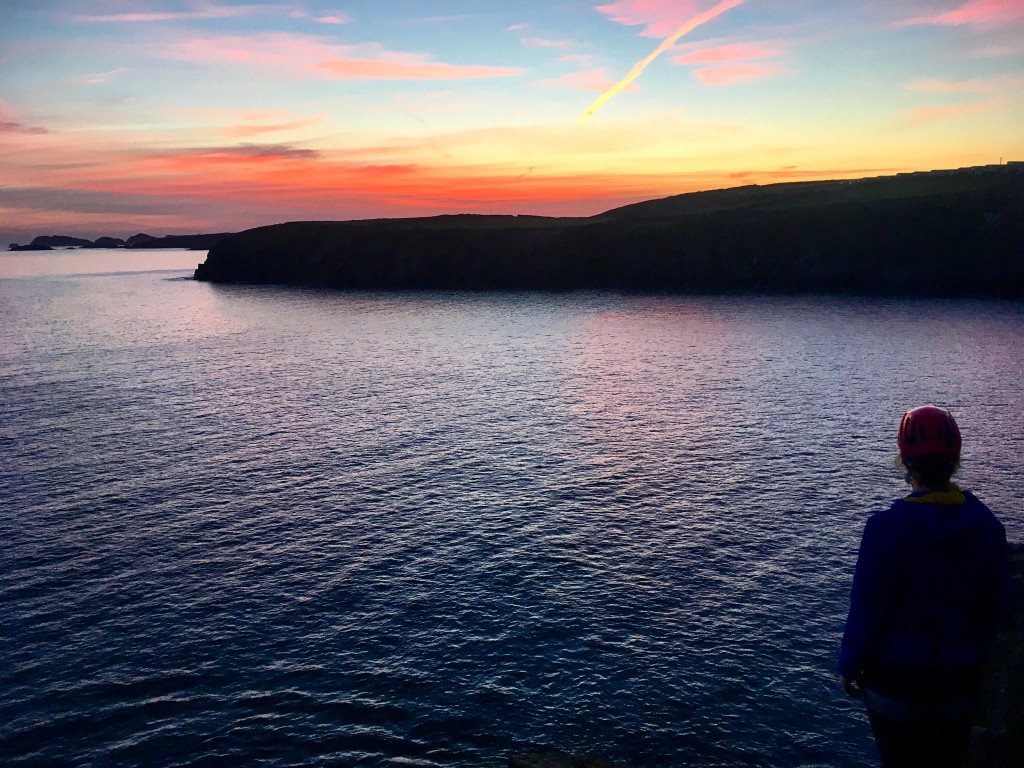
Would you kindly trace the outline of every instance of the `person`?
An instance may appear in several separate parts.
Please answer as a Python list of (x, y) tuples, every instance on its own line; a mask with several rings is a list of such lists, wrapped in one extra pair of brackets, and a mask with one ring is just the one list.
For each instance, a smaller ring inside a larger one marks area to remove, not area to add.
[(868, 519), (862, 537), (839, 658), (840, 681), (847, 694), (863, 700), (884, 768), (963, 766), (968, 758), (972, 717), (976, 709), (981, 668), (995, 634), (1008, 611), (1010, 595), (1007, 542), (1003, 526), (982, 502), (950, 481), (959, 464), (963, 437), (953, 416), (946, 410), (929, 404), (909, 410), (903, 416), (898, 431), (899, 461), (913, 492)]

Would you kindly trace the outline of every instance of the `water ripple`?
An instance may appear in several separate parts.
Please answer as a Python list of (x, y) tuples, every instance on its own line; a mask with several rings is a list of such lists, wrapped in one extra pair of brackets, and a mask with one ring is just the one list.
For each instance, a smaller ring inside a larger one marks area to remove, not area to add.
[(0, 281), (0, 353), (0, 491), (9, 502), (0, 523), (0, 759), (6, 765), (502, 765), (510, 753), (546, 748), (599, 752), (643, 766), (867, 766), (873, 753), (861, 712), (836, 694), (832, 671), (856, 546), (865, 515), (903, 489), (892, 467), (893, 425), (907, 403), (935, 401), (953, 406), (969, 436), (963, 479), (1002, 513), (1012, 536), (1024, 527), (1011, 495), (1024, 429), (1022, 306), (979, 303), (473, 295), (386, 296), (261, 288), (219, 288), (141, 273)]

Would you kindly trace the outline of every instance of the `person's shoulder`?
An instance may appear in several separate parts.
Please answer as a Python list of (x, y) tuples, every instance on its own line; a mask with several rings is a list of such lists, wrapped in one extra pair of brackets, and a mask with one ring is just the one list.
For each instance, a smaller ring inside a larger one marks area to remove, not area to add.
[(907, 502), (903, 499), (895, 499), (888, 508), (879, 510), (870, 515), (866, 523), (865, 532), (875, 533), (902, 527), (906, 520)]
[(970, 506), (976, 517), (986, 522), (991, 528), (1003, 531), (1004, 528), (1001, 522), (992, 510), (973, 493), (967, 490), (962, 490), (966, 500), (966, 504)]
[(966, 499), (966, 503), (981, 510), (991, 513), (991, 511), (987, 505), (973, 492), (965, 489), (960, 489)]
[(901, 519), (907, 511), (908, 503), (905, 499), (901, 498), (893, 499), (889, 507), (875, 511), (869, 518), (869, 522), (873, 520), (881, 523), (885, 523)]

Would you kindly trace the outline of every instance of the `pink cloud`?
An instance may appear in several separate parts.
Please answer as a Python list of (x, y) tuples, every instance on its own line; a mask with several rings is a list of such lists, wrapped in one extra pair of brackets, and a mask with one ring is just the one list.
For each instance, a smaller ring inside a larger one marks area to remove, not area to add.
[(78, 84), (91, 85), (102, 84), (108, 82), (122, 74), (128, 71), (125, 67), (120, 67), (115, 69), (104, 72), (97, 73), (84, 76), (74, 81)]
[(594, 60), (594, 56), (590, 54), (566, 54), (559, 57), (559, 61), (580, 64), (584, 66), (589, 66)]
[(943, 13), (913, 18), (901, 22), (898, 26), (937, 25), (959, 26), (964, 25), (993, 25), (1024, 20), (1024, 0), (968, 0), (957, 9)]
[(914, 125), (938, 122), (970, 115), (987, 110), (994, 106), (994, 101), (987, 101), (962, 104), (923, 107), (905, 110), (903, 123)]
[(574, 44), (572, 40), (564, 39), (552, 39), (537, 37), (523, 37), (520, 42), (526, 47), (531, 48), (548, 48), (563, 49), (571, 47)]
[(405, 80), (450, 80), (503, 77), (520, 74), (521, 70), (513, 68), (448, 64), (438, 62), (377, 59), (340, 58), (319, 63), (318, 67), (333, 77), (344, 79)]
[(184, 159), (197, 159), (202, 161), (239, 162), (274, 162), (282, 160), (313, 160), (320, 156), (316, 150), (304, 149), (281, 144), (242, 144), (237, 146), (208, 148), (186, 149), (156, 155), (152, 157), (178, 161)]
[(231, 126), (223, 130), (223, 135), (241, 138), (249, 137), (267, 133), (294, 130), (306, 127), (320, 122), (322, 118), (314, 118), (281, 123), (247, 124), (242, 124)]
[(170, 44), (164, 51), (165, 56), (205, 64), (229, 63), (273, 67), (276, 72), (289, 71), (296, 75), (354, 79), (411, 80), (449, 80), (514, 76), (522, 72), (517, 68), (471, 65), (456, 65), (433, 61), (420, 54), (388, 51), (375, 44), (352, 46), (326, 44), (318, 37), (281, 33), (266, 33), (247, 36), (223, 36), (194, 38)]
[(72, 17), (72, 21), (88, 23), (135, 23), (233, 18), (283, 10), (281, 6), (251, 5), (220, 6), (212, 4), (205, 4), (191, 11), (171, 12), (133, 12), (92, 15), (77, 15)]
[(769, 64), (738, 64), (734, 65), (702, 68), (693, 71), (694, 75), (706, 86), (723, 86), (751, 82), (785, 72), (784, 68)]
[[(608, 71), (604, 67), (571, 73), (554, 79), (543, 81), (539, 84), (546, 86), (563, 87), (579, 90), (591, 90), (599, 92), (603, 92), (615, 82), (609, 78)], [(638, 86), (632, 85), (626, 90), (636, 90)]]
[(596, 6), (596, 10), (605, 15), (614, 22), (630, 26), (644, 25), (642, 35), (651, 37), (664, 38), (669, 36), (686, 20), (710, 8), (714, 3), (695, 0), (616, 0), (608, 4)]
[(679, 64), (716, 64), (777, 57), (780, 52), (777, 48), (772, 48), (756, 44), (744, 43), (735, 43), (698, 49), (672, 58), (673, 62)]
[(315, 19), (316, 22), (324, 24), (339, 25), (343, 25), (351, 23), (352, 21), (351, 17), (343, 13), (334, 13), (334, 14), (322, 16)]
[(907, 90), (929, 93), (944, 94), (989, 93), (997, 91), (1005, 91), (1021, 89), (1024, 85), (1024, 76), (1005, 75), (988, 78), (981, 78), (958, 80), (953, 80), (936, 78), (917, 80), (906, 85)]
[(49, 130), (45, 128), (31, 125), (24, 122), (20, 114), (5, 101), (0, 100), (0, 134), (41, 135), (48, 134)]
[(49, 133), (47, 129), (40, 127), (26, 125), (22, 123), (11, 121), (0, 121), (0, 134), (6, 133), (28, 135), (41, 135)]

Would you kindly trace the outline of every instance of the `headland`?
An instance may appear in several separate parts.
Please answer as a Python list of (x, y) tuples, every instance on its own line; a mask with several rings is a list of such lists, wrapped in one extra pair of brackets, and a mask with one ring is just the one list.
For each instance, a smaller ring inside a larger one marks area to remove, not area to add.
[(1024, 163), (848, 180), (774, 184), (692, 193), (631, 205), (586, 218), (454, 214), (421, 218), (287, 223), (247, 230), (217, 242), (195, 272), (195, 279), (217, 283), (263, 283), (374, 290), (606, 290), (678, 293), (806, 293), (876, 295), (976, 296), (1024, 299)]

